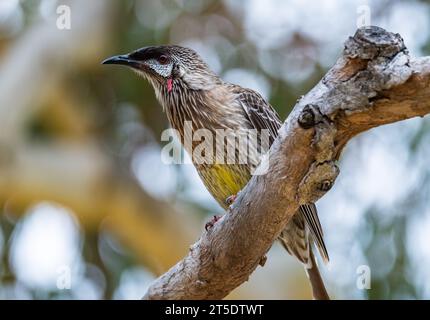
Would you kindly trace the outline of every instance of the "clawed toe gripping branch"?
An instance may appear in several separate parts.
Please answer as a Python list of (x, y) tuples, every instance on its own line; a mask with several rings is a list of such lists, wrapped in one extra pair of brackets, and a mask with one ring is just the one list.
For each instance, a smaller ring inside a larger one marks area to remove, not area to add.
[(430, 57), (414, 58), (410, 57), (401, 37), (377, 27), (367, 27), (360, 29), (346, 41), (343, 52), (335, 64), (311, 91), (299, 100), (279, 132), (279, 136), (270, 149), (270, 156), (262, 161), (269, 161), (270, 169), (267, 174), (254, 176), (238, 196), (228, 214), (214, 225), (209, 233), (204, 232), (198, 242), (191, 246), (188, 255), (155, 281), (145, 294), (144, 299), (221, 299), (246, 280), (257, 267), (274, 241), (301, 204), (314, 202), (321, 197), (332, 187), (339, 172), (336, 162), (344, 146), (355, 135), (374, 127), (430, 113)]

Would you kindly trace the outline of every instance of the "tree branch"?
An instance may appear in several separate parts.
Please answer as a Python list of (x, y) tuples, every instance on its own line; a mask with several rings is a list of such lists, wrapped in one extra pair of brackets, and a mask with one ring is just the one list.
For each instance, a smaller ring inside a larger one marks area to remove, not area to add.
[(410, 59), (401, 37), (377, 27), (361, 28), (346, 41), (344, 51), (334, 66), (316, 86), (298, 102), (280, 130), (279, 136), (261, 165), (270, 164), (268, 174), (254, 176), (240, 194), (227, 214), (208, 232), (203, 234), (197, 243), (191, 246), (189, 254), (152, 284), (143, 299), (221, 299), (246, 280), (259, 264), (260, 259), (269, 249), (274, 241), (301, 204), (319, 199), (333, 184), (338, 174), (338, 169), (335, 163), (346, 143), (357, 134), (374, 127), (430, 113), (430, 58)]

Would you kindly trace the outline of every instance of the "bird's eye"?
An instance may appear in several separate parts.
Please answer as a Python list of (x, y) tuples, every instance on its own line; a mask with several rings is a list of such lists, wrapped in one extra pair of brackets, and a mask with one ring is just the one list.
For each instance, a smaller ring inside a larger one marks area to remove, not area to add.
[(169, 62), (169, 58), (165, 55), (160, 55), (162, 56), (159, 56), (158, 60), (160, 64), (167, 64)]

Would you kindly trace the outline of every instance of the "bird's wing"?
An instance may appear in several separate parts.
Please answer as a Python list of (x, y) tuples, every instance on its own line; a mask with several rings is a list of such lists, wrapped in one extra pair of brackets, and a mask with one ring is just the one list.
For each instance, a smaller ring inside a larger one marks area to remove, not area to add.
[[(269, 129), (269, 134), (270, 146), (277, 136), (282, 123), (278, 115), (271, 105), (266, 102), (258, 93), (250, 89), (246, 89), (236, 86), (235, 90), (238, 95), (240, 104), (241, 104), (249, 120), (253, 127), (259, 130), (264, 129)], [(302, 205), (299, 210), (309, 228), (310, 234), (316, 245), (325, 263), (329, 261), (329, 256), (324, 241), (322, 228), (318, 216), (316, 207), (314, 203), (309, 203), (311, 204)], [(292, 233), (296, 230), (300, 229), (300, 224), (295, 223), (295, 228), (290, 228)], [(294, 236), (298, 241), (297, 236), (301, 236), (306, 238), (305, 233), (299, 232)], [(303, 254), (294, 254), (303, 262)], [(298, 251), (291, 247), (288, 251), (295, 253)], [(295, 220), (299, 221), (302, 219), (297, 219)], [(308, 239), (300, 239), (304, 241)]]
[(329, 258), (327, 249), (324, 242), (323, 233), (322, 227), (320, 223), (316, 207), (314, 203), (309, 204), (301, 205), (299, 209), (305, 219), (308, 226), (309, 226), (310, 234), (314, 241), (319, 252), (322, 257), (324, 262), (328, 264)]
[(237, 91), (239, 103), (240, 103), (249, 121), (255, 129), (260, 130), (267, 129), (269, 133), (269, 141), (271, 145), (277, 136), (279, 128), (281, 127), (282, 123), (276, 111), (272, 107), (271, 105), (267, 103), (261, 95), (254, 91), (250, 89), (238, 88)]

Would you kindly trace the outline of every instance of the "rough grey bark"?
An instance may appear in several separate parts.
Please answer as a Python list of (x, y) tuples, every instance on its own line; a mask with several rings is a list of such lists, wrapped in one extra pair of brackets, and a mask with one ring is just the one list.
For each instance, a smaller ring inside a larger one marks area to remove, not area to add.
[(331, 188), (339, 172), (336, 162), (344, 146), (353, 136), (370, 128), (430, 113), (430, 57), (414, 59), (410, 57), (401, 37), (377, 27), (366, 27), (358, 30), (355, 35), (347, 40), (342, 54), (334, 66), (314, 88), (298, 102), (280, 130), (280, 135), (273, 145), (265, 162), (269, 160), (270, 170), (266, 175), (254, 176), (238, 197), (229, 211), (208, 233), (204, 232), (198, 242), (191, 246), (189, 254), (153, 283), (145, 294), (144, 299), (221, 299), (235, 288), (248, 279), (281, 231), (300, 205), (320, 198)]

